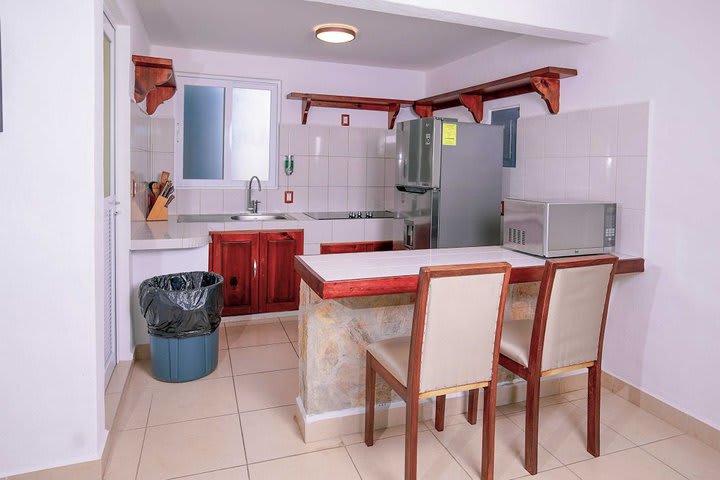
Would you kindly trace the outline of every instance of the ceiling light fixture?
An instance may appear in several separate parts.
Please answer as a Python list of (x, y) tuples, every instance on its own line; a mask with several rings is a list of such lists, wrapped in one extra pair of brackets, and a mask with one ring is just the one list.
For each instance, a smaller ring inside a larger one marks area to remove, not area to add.
[(315, 36), (320, 40), (330, 43), (346, 43), (355, 39), (358, 29), (354, 26), (343, 24), (322, 24), (314, 27)]

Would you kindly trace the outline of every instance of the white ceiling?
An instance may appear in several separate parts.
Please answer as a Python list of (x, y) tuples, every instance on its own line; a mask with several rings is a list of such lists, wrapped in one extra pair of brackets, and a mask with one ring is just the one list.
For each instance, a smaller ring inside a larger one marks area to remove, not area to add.
[[(355, 64), (423, 70), (433, 68), (516, 37), (517, 34), (476, 27), (299, 0), (135, 0), (139, 9), (152, 44), (157, 45), (316, 60)], [(313, 26), (322, 23), (349, 23), (359, 28), (358, 38), (349, 44), (333, 45), (318, 41), (312, 31)]]

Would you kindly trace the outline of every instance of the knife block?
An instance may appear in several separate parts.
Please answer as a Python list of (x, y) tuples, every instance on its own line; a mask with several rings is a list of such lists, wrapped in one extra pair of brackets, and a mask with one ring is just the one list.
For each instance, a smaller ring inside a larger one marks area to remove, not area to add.
[(166, 205), (168, 199), (163, 196), (158, 196), (155, 201), (151, 208), (149, 213), (146, 218), (147, 221), (168, 221), (168, 208)]

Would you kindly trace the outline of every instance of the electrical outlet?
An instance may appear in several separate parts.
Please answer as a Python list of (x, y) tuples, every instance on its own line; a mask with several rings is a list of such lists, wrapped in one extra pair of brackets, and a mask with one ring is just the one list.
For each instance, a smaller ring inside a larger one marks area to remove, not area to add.
[(350, 126), (350, 115), (348, 114), (341, 114), (341, 126)]
[(284, 194), (284, 203), (288, 204), (292, 204), (294, 201), (294, 192), (292, 191), (285, 191)]

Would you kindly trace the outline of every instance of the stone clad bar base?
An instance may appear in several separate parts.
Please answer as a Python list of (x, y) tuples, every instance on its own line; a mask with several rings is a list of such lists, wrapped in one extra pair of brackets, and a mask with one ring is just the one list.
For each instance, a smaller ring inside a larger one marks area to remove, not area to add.
[[(362, 432), (364, 427), (365, 363), (365, 350), (369, 343), (393, 337), (410, 335), (415, 294), (397, 294), (322, 300), (303, 280), (301, 287), (299, 326), (299, 395), (297, 399), (296, 420), (306, 443), (344, 435)], [(720, 431), (662, 402), (617, 378), (603, 372), (603, 386), (613, 392), (713, 447), (720, 450)], [(510, 284), (504, 322), (534, 318), (539, 282)], [(405, 424), (405, 404), (378, 376), (377, 391), (376, 428), (385, 428)], [(546, 378), (541, 382), (541, 397), (587, 388), (587, 373), (584, 369)], [(498, 406), (524, 401), (526, 383), (501, 367), (499, 373)], [(465, 412), (467, 405), (467, 392), (447, 396), (446, 416)], [(421, 400), (420, 420), (432, 419), (434, 414), (434, 399)]]

